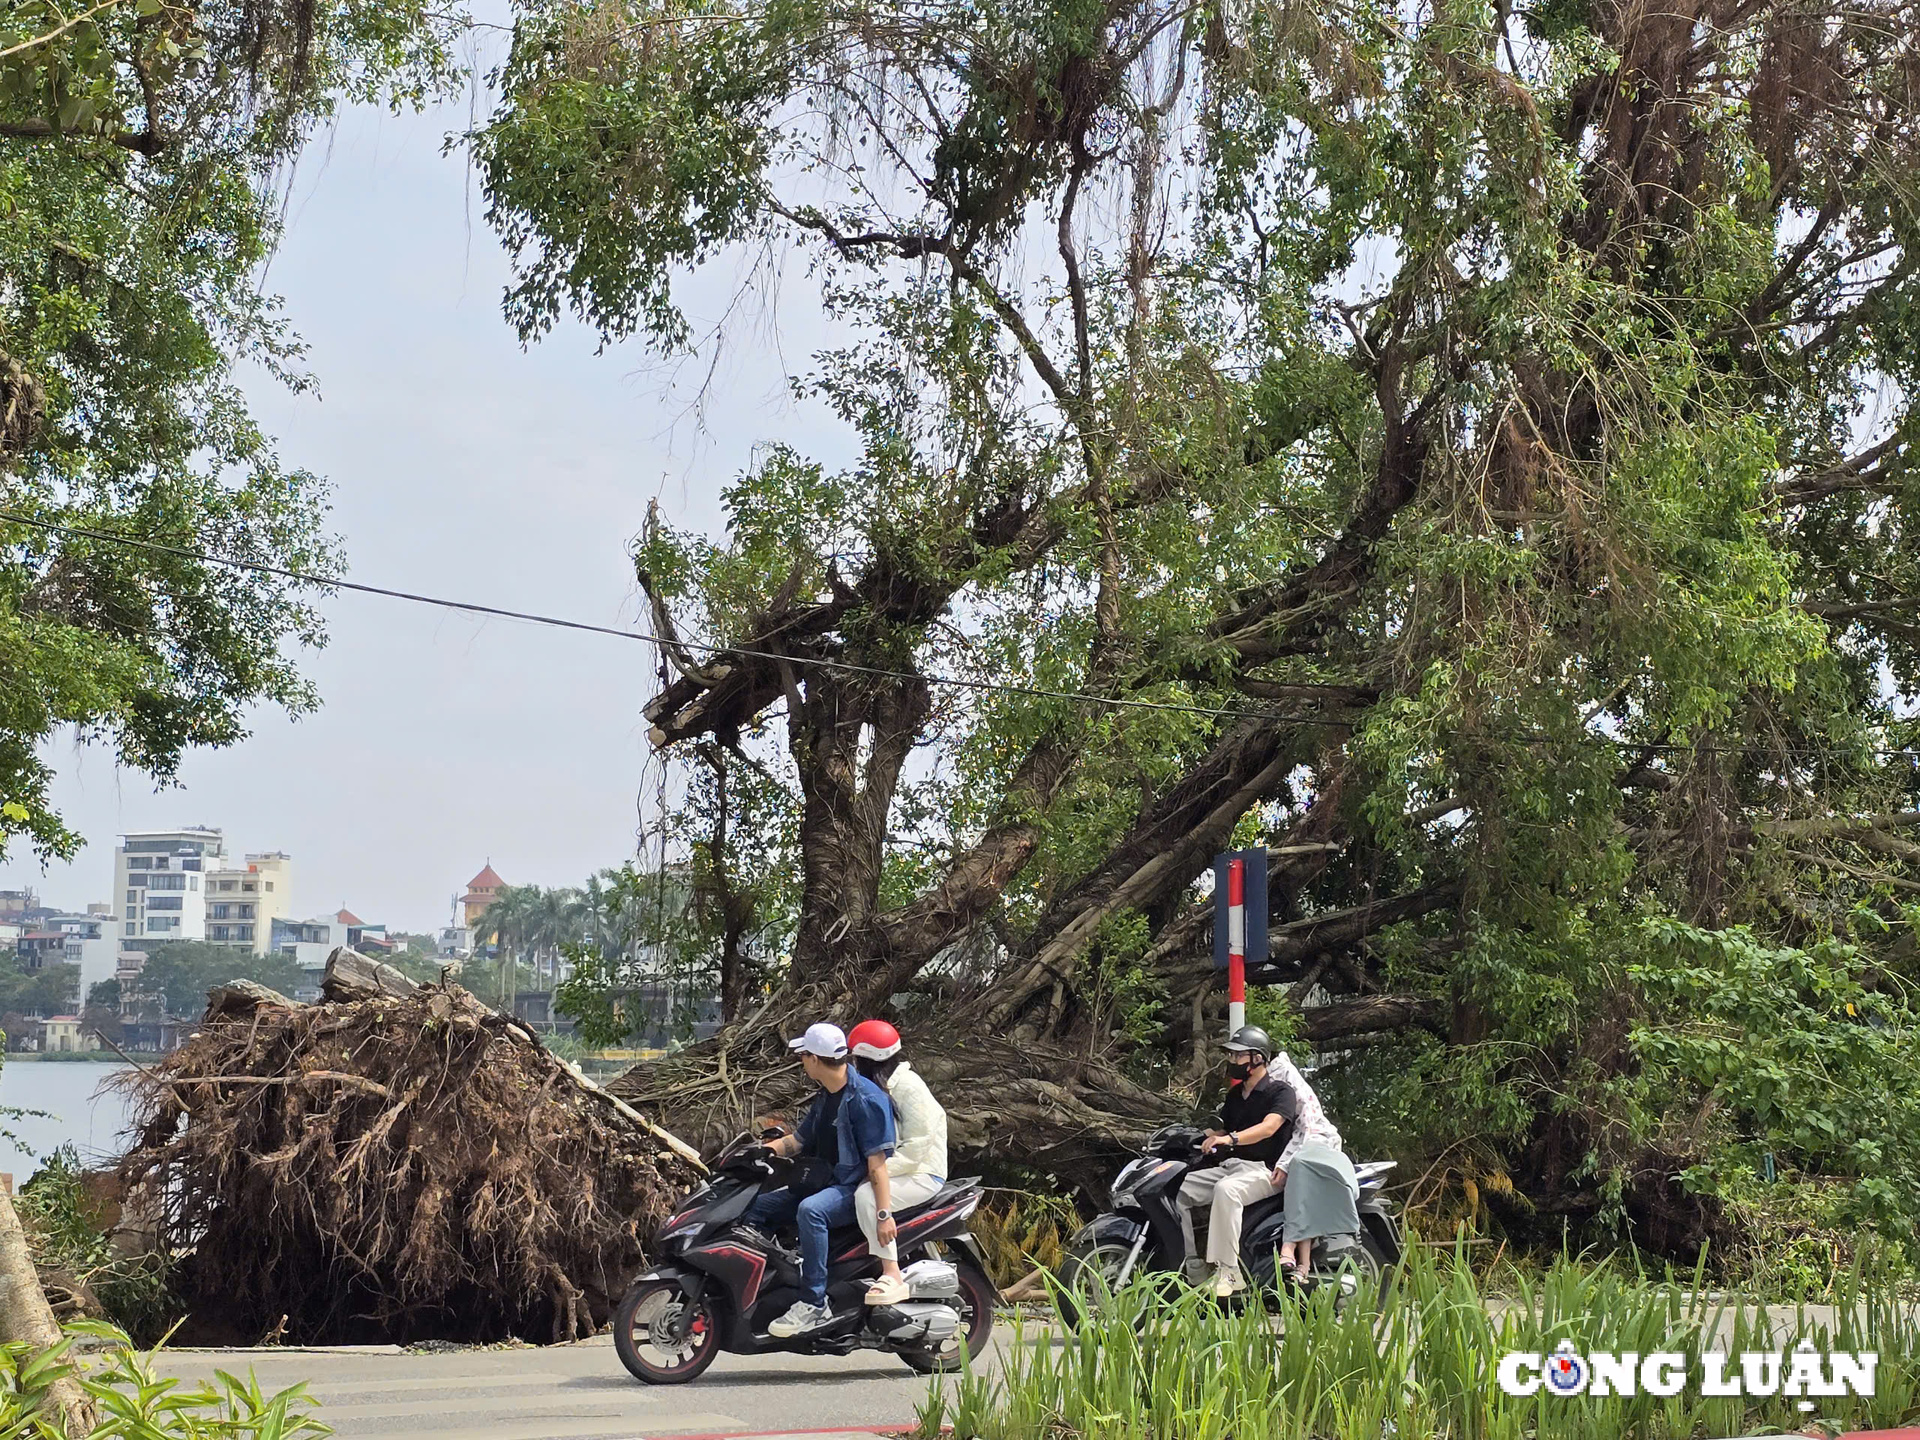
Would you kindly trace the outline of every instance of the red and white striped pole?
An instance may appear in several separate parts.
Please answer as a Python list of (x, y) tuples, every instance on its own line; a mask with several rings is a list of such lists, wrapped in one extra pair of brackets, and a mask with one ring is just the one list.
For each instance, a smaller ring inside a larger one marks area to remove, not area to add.
[(1229, 1036), (1244, 1026), (1246, 989), (1245, 962), (1247, 928), (1244, 895), (1245, 861), (1236, 857), (1228, 863), (1228, 1016)]

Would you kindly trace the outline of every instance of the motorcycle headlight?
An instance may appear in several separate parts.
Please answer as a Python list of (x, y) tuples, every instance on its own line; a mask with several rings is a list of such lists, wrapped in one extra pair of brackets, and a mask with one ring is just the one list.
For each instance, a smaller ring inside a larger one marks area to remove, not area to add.
[(691, 1242), (703, 1228), (703, 1222), (696, 1218), (683, 1220), (675, 1216), (656, 1234), (655, 1241), (656, 1245), (663, 1245), (673, 1241)]

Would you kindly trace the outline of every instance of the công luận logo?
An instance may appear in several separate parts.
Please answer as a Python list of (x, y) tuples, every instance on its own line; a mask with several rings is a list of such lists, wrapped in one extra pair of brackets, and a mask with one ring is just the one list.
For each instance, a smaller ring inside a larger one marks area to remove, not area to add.
[(1805, 1341), (1792, 1350), (1728, 1353), (1709, 1351), (1690, 1356), (1681, 1352), (1581, 1352), (1571, 1340), (1563, 1340), (1551, 1353), (1508, 1351), (1497, 1364), (1496, 1383), (1507, 1396), (1523, 1397), (1544, 1394), (1560, 1398), (1647, 1395), (1671, 1397), (1689, 1389), (1705, 1397), (1797, 1398), (1803, 1411), (1813, 1412), (1820, 1397), (1873, 1396), (1878, 1358), (1877, 1352), (1819, 1351)]

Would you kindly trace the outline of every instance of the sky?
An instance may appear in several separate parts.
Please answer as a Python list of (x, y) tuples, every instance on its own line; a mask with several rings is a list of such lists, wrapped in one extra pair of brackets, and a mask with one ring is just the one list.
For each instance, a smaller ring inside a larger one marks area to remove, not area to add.
[[(261, 374), (240, 377), (284, 459), (328, 477), (352, 580), (627, 628), (646, 628), (627, 550), (655, 497), (675, 526), (717, 530), (719, 491), (765, 439), (782, 438), (832, 462), (850, 443), (825, 416), (793, 405), (785, 380), (830, 333), (805, 295), (751, 296), (714, 372), (702, 418), (689, 418), (689, 369), (678, 386), (635, 344), (598, 353), (595, 336), (568, 326), (524, 352), (498, 308), (509, 262), (486, 223), (477, 178), (441, 144), (469, 121), (465, 102), (420, 116), (353, 110), (309, 150), (292, 182), (287, 236), (265, 279), (308, 344), (319, 395), (289, 396)], [(203, 824), (224, 829), (230, 854), (279, 849), (292, 855), (295, 914), (315, 915), (341, 908), (406, 931), (449, 924), (450, 900), (489, 861), (509, 884), (569, 885), (635, 854), (641, 792), (658, 784), (640, 710), (651, 693), (654, 652), (638, 643), (340, 593), (324, 602), (331, 644), (300, 662), (322, 693), (322, 709), (295, 722), (273, 709), (254, 712), (251, 737), (230, 749), (192, 753), (169, 790), (64, 736), (47, 752), (59, 775), (55, 803), (88, 843), (73, 861), (46, 868), (22, 849), (0, 864), (0, 888), (34, 887), (48, 904), (75, 907), (110, 898), (115, 837), (129, 830)], [(696, 322), (725, 314), (741, 273), (730, 264), (689, 284), (686, 307)]]

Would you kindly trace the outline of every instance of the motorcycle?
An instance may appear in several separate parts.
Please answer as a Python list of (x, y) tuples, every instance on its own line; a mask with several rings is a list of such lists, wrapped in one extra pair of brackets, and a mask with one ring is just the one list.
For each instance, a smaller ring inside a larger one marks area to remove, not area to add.
[(892, 1305), (865, 1304), (866, 1281), (880, 1276), (880, 1265), (857, 1226), (836, 1229), (830, 1237), (827, 1301), (832, 1317), (823, 1325), (797, 1337), (775, 1339), (766, 1328), (798, 1299), (799, 1256), (739, 1222), (757, 1196), (784, 1183), (794, 1167), (752, 1136), (741, 1135), (720, 1153), (707, 1184), (691, 1194), (655, 1235), (657, 1262), (634, 1281), (615, 1311), (614, 1345), (628, 1372), (648, 1384), (685, 1384), (702, 1374), (720, 1353), (846, 1354), (861, 1349), (889, 1350), (921, 1374), (958, 1367), (986, 1344), (998, 1295), (966, 1224), (983, 1197), (977, 1177), (952, 1180), (927, 1201), (896, 1214), (897, 1242), (910, 1297)]
[[(1150, 1135), (1140, 1156), (1121, 1168), (1111, 1187), (1111, 1208), (1078, 1231), (1069, 1244), (1058, 1298), (1065, 1322), (1074, 1326), (1082, 1313), (1140, 1273), (1185, 1274), (1189, 1262), (1178, 1211), (1180, 1186), (1189, 1173), (1217, 1161), (1200, 1150), (1206, 1132), (1193, 1126), (1168, 1125)], [(1390, 1203), (1381, 1190), (1394, 1161), (1357, 1165), (1359, 1232), (1314, 1240), (1308, 1274), (1293, 1282), (1304, 1294), (1327, 1282), (1340, 1285), (1343, 1298), (1398, 1263), (1401, 1252)], [(1282, 1288), (1276, 1257), (1284, 1225), (1284, 1192), (1250, 1203), (1244, 1210), (1240, 1259), (1250, 1298), (1278, 1297)], [(1197, 1250), (1204, 1253), (1208, 1213), (1204, 1207), (1194, 1211)]]

